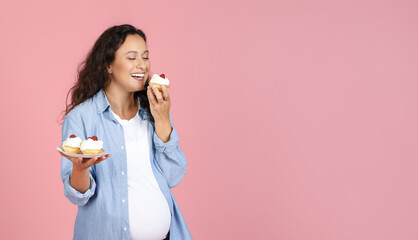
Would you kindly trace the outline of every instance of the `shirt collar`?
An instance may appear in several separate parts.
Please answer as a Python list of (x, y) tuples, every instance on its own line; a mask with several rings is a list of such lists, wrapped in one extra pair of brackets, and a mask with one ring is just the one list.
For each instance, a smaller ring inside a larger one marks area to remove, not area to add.
[[(102, 113), (107, 110), (110, 106), (110, 104), (105, 93), (103, 89), (99, 89), (101, 90), (96, 94), (96, 104), (98, 111), (98, 113)], [(147, 119), (148, 117), (148, 112), (144, 109), (141, 106), (140, 102), (140, 98), (138, 96), (138, 103), (139, 107), (138, 112), (139, 116), (143, 119)]]

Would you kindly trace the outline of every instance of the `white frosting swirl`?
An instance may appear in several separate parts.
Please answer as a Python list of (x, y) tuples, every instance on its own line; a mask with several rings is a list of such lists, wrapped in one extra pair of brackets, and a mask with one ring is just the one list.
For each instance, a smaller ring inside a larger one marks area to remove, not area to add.
[(150, 83), (156, 83), (162, 85), (169, 85), (169, 80), (167, 78), (163, 78), (158, 75), (159, 74), (154, 74), (150, 81)]
[(103, 141), (98, 140), (96, 141), (95, 141), (91, 139), (87, 139), (81, 143), (81, 145), (80, 149), (83, 151), (87, 149), (90, 149), (99, 150), (103, 148)]
[(79, 148), (82, 141), (81, 138), (77, 137), (73, 138), (67, 138), (63, 143), (64, 146), (68, 146), (77, 148), (78, 146)]

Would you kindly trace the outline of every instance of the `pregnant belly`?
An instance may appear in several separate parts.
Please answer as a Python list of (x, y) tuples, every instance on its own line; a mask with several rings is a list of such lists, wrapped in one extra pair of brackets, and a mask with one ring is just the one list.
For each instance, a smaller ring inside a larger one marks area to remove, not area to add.
[(131, 237), (132, 240), (139, 239), (164, 239), (169, 230), (171, 222), (171, 215), (169, 206), (164, 196), (158, 187), (152, 184), (147, 186), (133, 188), (128, 186), (129, 221)]

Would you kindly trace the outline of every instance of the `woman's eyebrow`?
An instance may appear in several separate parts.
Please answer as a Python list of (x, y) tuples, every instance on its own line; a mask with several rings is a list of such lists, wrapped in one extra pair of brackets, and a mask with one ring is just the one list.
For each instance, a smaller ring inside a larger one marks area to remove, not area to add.
[[(130, 53), (139, 53), (136, 51), (128, 51), (128, 52), (123, 55), (126, 55)], [(149, 53), (149, 50), (146, 50), (142, 53), (144, 54), (145, 53)]]

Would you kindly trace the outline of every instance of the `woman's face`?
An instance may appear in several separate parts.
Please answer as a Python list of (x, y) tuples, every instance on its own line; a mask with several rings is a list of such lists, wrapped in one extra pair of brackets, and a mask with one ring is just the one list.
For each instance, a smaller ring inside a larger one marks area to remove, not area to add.
[(150, 67), (149, 54), (145, 41), (140, 35), (136, 34), (134, 35), (127, 35), (127, 36), (124, 42), (115, 53), (115, 59), (107, 69), (110, 75), (111, 85), (123, 91), (132, 92), (143, 90), (145, 85), (145, 81), (148, 79)]

